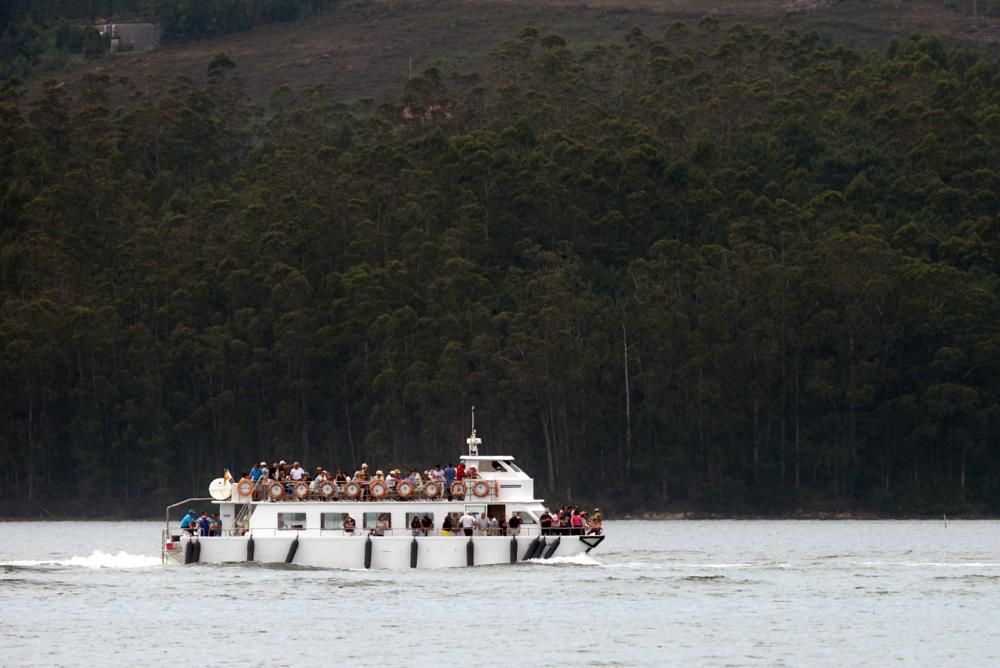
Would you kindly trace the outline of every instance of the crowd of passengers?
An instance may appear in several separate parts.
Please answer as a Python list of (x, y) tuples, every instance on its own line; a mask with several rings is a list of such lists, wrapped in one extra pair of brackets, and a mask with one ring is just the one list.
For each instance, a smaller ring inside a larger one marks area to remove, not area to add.
[(557, 512), (550, 512), (547, 508), (539, 518), (539, 522), (542, 534), (573, 534), (577, 535), (602, 533), (602, 516), (599, 508), (594, 508), (592, 514), (575, 506), (564, 506)]
[(203, 512), (199, 515), (195, 509), (188, 509), (187, 513), (181, 520), (180, 527), (191, 535), (210, 536), (222, 536), (222, 525), (219, 513), (214, 513), (210, 516), (207, 511)]
[(404, 480), (409, 481), (417, 492), (421, 491), (427, 482), (433, 481), (442, 486), (445, 497), (452, 500), (451, 487), (454, 482), (475, 479), (480, 477), (475, 467), (466, 468), (463, 462), (456, 467), (451, 463), (444, 467), (438, 464), (422, 473), (413, 468), (405, 476), (400, 469), (391, 469), (386, 476), (381, 469), (370, 475), (368, 464), (364, 462), (360, 469), (354, 472), (353, 476), (344, 470), (338, 470), (334, 473), (322, 467), (317, 467), (311, 475), (297, 460), (288, 465), (284, 459), (269, 466), (263, 461), (241, 474), (240, 482), (247, 480), (256, 486), (272, 481), (286, 482), (286, 498), (292, 498), (292, 486), (299, 482), (309, 483), (311, 493), (317, 493), (324, 482), (334, 482), (338, 487), (338, 491), (343, 491), (343, 486), (350, 482), (359, 482), (362, 486), (362, 494), (367, 497), (367, 488), (370, 483), (377, 480), (385, 482), (389, 497), (394, 494), (398, 484)]
[[(523, 522), (520, 512), (514, 511), (508, 519), (489, 516), (484, 511), (477, 517), (467, 510), (464, 514), (455, 512), (446, 515), (441, 526), (441, 535), (446, 536), (460, 535), (507, 536), (518, 536)], [(599, 509), (595, 508), (592, 514), (573, 506), (563, 506), (558, 512), (551, 512), (547, 509), (540, 515), (539, 522), (542, 535), (568, 534), (577, 535), (602, 534), (602, 517)], [(413, 535), (429, 535), (434, 529), (433, 519), (427, 513), (422, 517), (413, 516), (409, 528)], [(379, 517), (376, 527), (370, 533), (377, 536), (383, 535), (390, 527), (390, 517), (384, 514)], [(353, 534), (355, 524), (349, 513), (345, 518), (345, 532)]]
[[(362, 487), (362, 497), (367, 498), (367, 486), (375, 480), (384, 481), (390, 497), (394, 494), (397, 485), (404, 480), (410, 481), (416, 491), (422, 490), (425, 484), (432, 481), (441, 485), (446, 499), (452, 500), (451, 488), (453, 483), (480, 477), (474, 466), (467, 469), (463, 462), (456, 466), (449, 462), (447, 466), (436, 465), (422, 474), (413, 468), (405, 477), (399, 469), (391, 469), (387, 477), (380, 469), (370, 476), (368, 464), (363, 463), (353, 476), (343, 469), (333, 473), (322, 467), (317, 467), (312, 475), (295, 460), (289, 466), (284, 459), (269, 466), (263, 461), (252, 466), (249, 471), (243, 472), (240, 481), (250, 481), (256, 490), (269, 481), (285, 482), (286, 498), (294, 498), (291, 487), (300, 482), (308, 482), (311, 492), (316, 493), (324, 482), (333, 482), (341, 492), (348, 482), (359, 482)], [(597, 507), (591, 513), (576, 506), (565, 505), (555, 512), (546, 508), (538, 519), (542, 535), (565, 534), (578, 535), (602, 533), (602, 515)], [(478, 518), (468, 514), (450, 513), (445, 517), (441, 529), (442, 535), (518, 535), (522, 520), (517, 512), (508, 519), (489, 517), (484, 512)], [(433, 520), (427, 515), (422, 518), (414, 517), (409, 528), (415, 534), (428, 535), (434, 528)], [(383, 535), (388, 528), (388, 516), (381, 516), (371, 535)], [(353, 534), (356, 526), (354, 519), (346, 515), (344, 532)]]

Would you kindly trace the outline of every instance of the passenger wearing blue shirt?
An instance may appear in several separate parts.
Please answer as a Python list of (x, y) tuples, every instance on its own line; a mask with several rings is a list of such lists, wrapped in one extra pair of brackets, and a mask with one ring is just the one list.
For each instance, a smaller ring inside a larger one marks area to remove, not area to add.
[(254, 464), (250, 471), (250, 477), (254, 484), (255, 484), (259, 481), (262, 474), (260, 469), (258, 465)]
[(182, 519), (179, 527), (193, 533), (196, 528), (197, 516), (195, 509), (189, 509), (186, 514)]
[(198, 525), (200, 528), (200, 535), (206, 537), (210, 535), (211, 524), (211, 520), (209, 517), (207, 512), (203, 512), (198, 521)]
[(444, 471), (445, 486), (445, 490), (448, 500), (452, 500), (451, 486), (455, 479), (458, 472), (450, 461)]

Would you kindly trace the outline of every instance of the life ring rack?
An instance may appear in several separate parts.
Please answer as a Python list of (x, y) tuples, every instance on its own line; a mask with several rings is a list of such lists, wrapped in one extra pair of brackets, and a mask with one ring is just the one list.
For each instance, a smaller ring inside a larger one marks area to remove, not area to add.
[(352, 481), (345, 484), (344, 489), (345, 495), (351, 499), (356, 499), (360, 497), (362, 491), (362, 487), (360, 483), (355, 481)]
[(387, 484), (382, 480), (373, 480), (369, 485), (369, 493), (373, 499), (381, 499), (385, 497), (387, 493)]
[(267, 485), (267, 495), (273, 500), (280, 500), (285, 494), (284, 484), (278, 481), (273, 481)]
[(410, 480), (400, 480), (396, 486), (396, 493), (399, 498), (407, 499), (411, 497), (415, 490), (415, 486)]
[(330, 481), (325, 481), (319, 485), (319, 495), (325, 499), (335, 498), (337, 495), (337, 488), (336, 484)]
[(295, 483), (293, 487), (293, 495), (300, 500), (305, 500), (309, 497), (310, 491), (308, 483), (301, 481)]
[(486, 480), (476, 480), (472, 486), (472, 494), (480, 498), (489, 496), (491, 490), (491, 486)]
[(425, 484), (423, 488), (423, 492), (426, 497), (430, 499), (434, 499), (438, 497), (441, 492), (441, 486), (438, 482), (430, 481)]
[(239, 481), (237, 485), (237, 491), (239, 495), (246, 497), (252, 496), (254, 489), (254, 483), (249, 480), (244, 479)]

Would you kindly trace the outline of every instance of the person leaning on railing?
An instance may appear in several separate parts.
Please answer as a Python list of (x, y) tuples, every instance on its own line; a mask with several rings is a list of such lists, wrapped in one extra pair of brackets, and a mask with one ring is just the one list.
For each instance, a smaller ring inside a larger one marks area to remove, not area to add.
[(599, 508), (595, 508), (589, 519), (588, 525), (589, 527), (589, 534), (598, 535), (602, 533), (602, 516)]
[(188, 509), (187, 514), (182, 519), (180, 523), (180, 528), (188, 532), (189, 534), (194, 535), (198, 528), (197, 522), (198, 516), (196, 510), (192, 509)]

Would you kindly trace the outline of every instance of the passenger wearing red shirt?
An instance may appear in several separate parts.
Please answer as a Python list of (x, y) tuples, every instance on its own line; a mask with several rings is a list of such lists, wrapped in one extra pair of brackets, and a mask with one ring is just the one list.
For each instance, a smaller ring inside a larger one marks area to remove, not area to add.
[(465, 467), (464, 463), (460, 463), (457, 468), (456, 473), (456, 481), (462, 481), (465, 477)]

